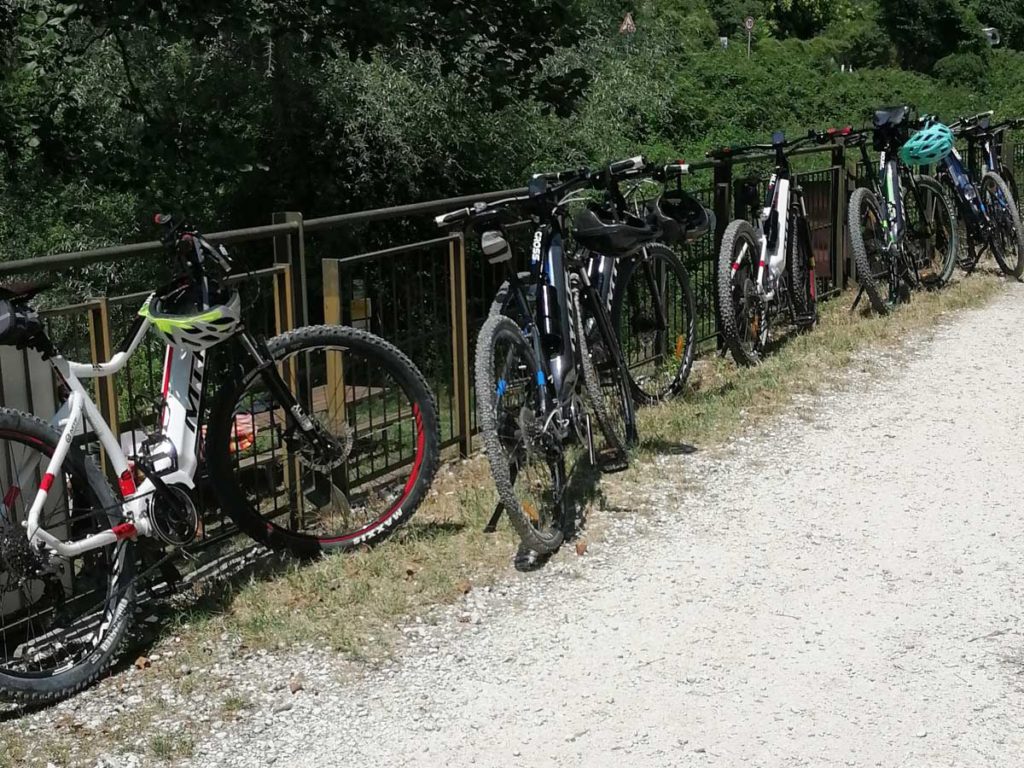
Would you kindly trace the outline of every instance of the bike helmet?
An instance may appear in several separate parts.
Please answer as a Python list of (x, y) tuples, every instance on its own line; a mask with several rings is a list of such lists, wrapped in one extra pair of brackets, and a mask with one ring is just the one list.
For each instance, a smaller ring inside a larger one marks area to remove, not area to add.
[(661, 222), (665, 240), (671, 242), (683, 238), (687, 242), (694, 242), (707, 233), (711, 228), (712, 214), (698, 201), (692, 196), (681, 190), (668, 190), (655, 200), (648, 204), (649, 210)]
[(224, 341), (234, 334), (240, 322), (240, 296), (236, 290), (222, 289), (211, 291), (207, 302), (199, 298), (197, 289), (193, 288), (163, 296), (153, 295), (140, 310), (138, 314), (149, 319), (151, 323), (170, 345), (196, 352), (207, 349)]
[(934, 121), (926, 127), (918, 131), (905, 142), (900, 150), (900, 157), (905, 164), (912, 166), (923, 166), (936, 164), (945, 158), (952, 150), (954, 143), (954, 137), (952, 131), (945, 125)]

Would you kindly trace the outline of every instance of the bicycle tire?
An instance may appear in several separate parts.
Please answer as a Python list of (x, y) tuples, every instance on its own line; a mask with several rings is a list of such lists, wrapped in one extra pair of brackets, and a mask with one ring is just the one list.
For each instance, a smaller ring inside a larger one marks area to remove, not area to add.
[[(575, 314), (576, 332), (579, 343), (580, 364), (585, 393), (606, 442), (606, 447), (600, 451), (599, 464), (607, 471), (625, 469), (629, 462), (629, 450), (637, 441), (637, 431), (628, 374), (624, 365), (616, 365), (606, 358), (603, 371), (599, 371), (594, 359), (595, 355), (586, 338), (583, 310), (578, 301)], [(619, 344), (615, 336), (610, 339), (602, 332), (600, 323), (596, 323), (606, 357), (614, 357), (614, 352), (610, 350), (611, 345)]]
[[(946, 224), (946, 248), (939, 261), (934, 276), (922, 279), (922, 285), (930, 289), (941, 288), (949, 282), (955, 270), (958, 256), (958, 226), (950, 201), (943, 187), (935, 178), (925, 175), (916, 175), (915, 181), (919, 189), (931, 194), (939, 204), (934, 222), (928, 222), (931, 229), (939, 225)], [(908, 240), (910, 236), (909, 230), (907, 234)]]
[[(855, 190), (851, 196), (849, 204), (848, 223), (851, 249), (854, 259), (857, 281), (867, 296), (874, 311), (880, 315), (886, 315), (891, 310), (888, 301), (883, 298), (877, 279), (880, 270), (871, 264), (871, 255), (860, 224), (866, 213), (873, 213), (874, 218), (880, 227), (881, 220), (878, 203), (873, 191), (866, 187), (860, 187)], [(889, 257), (880, 240), (876, 244), (880, 256), (878, 260), (886, 266), (886, 281), (889, 282)]]
[[(635, 404), (650, 405), (672, 398), (682, 390), (692, 369), (696, 350), (696, 305), (689, 274), (678, 255), (669, 247), (660, 243), (654, 243), (645, 247), (647, 259), (656, 260), (663, 264), (666, 283), (674, 279), (676, 286), (676, 304), (681, 306), (677, 309), (661, 308), (670, 326), (666, 330), (655, 329), (654, 338), (648, 343), (641, 342), (645, 361), (652, 355), (670, 356), (671, 360), (661, 364), (660, 358), (655, 358), (655, 369), (664, 365), (667, 382), (659, 384), (653, 375), (642, 379), (642, 374), (629, 365), (631, 342), (640, 335), (639, 331), (626, 329), (627, 319), (623, 313), (630, 314), (629, 321), (636, 321), (642, 310), (635, 311), (639, 302), (629, 300), (636, 299), (639, 288), (634, 288), (634, 278), (645, 276), (640, 273), (645, 263), (640, 259), (628, 259), (620, 261), (618, 280), (614, 292), (611, 312), (613, 325), (619, 336), (620, 347), (626, 360), (631, 391)], [(642, 326), (654, 324), (652, 320), (640, 317)], [(670, 303), (666, 289), (664, 304)]]
[[(112, 547), (93, 551), (87, 555), (112, 554), (108, 574), (95, 574), (95, 578), (106, 579), (106, 593), (102, 600), (103, 612), (95, 616), (96, 627), (92, 632), (85, 633), (86, 627), (76, 622), (75, 638), (87, 637), (93, 646), (82, 660), (65, 669), (50, 673), (39, 672), (16, 674), (0, 667), (0, 698), (25, 703), (43, 704), (57, 701), (90, 686), (107, 670), (119, 653), (132, 618), (135, 595), (135, 544), (126, 537)], [(97, 465), (76, 447), (71, 448), (62, 468), (66, 480), (54, 483), (52, 487), (60, 487), (70, 479), (73, 488), (88, 489), (87, 509), (107, 510), (106, 522), (112, 527), (123, 521), (120, 503)], [(51, 456), (62, 436), (49, 425), (33, 416), (0, 407), (0, 439), (13, 440), (32, 446), (46, 457)], [(0, 633), (0, 649), (8, 648), (5, 628)], [(86, 516), (101, 524), (97, 530), (105, 530), (103, 516)], [(21, 496), (23, 503), (31, 505), (31, 499)], [(66, 642), (60, 648), (66, 650)]]
[[(755, 266), (758, 252), (757, 235), (751, 224), (741, 218), (730, 223), (724, 232), (717, 265), (717, 287), (719, 306), (719, 331), (726, 346), (736, 363), (743, 366), (753, 366), (759, 364), (764, 345), (763, 330), (764, 317), (752, 318), (745, 314), (740, 318), (740, 314), (749, 304), (752, 281), (756, 279)], [(742, 284), (737, 285), (732, 274), (732, 265), (736, 261), (737, 247), (748, 246), (751, 256), (736, 274)], [(746, 343), (740, 336), (741, 319), (744, 330), (752, 331), (754, 339)], [(739, 305), (738, 293), (743, 293), (743, 306)]]
[(1024, 208), (1022, 208), (1022, 202), (1019, 196), (1014, 172), (1009, 167), (1002, 163), (1000, 165), (999, 174), (1006, 182), (1013, 196), (1013, 198), (1017, 206), (1019, 215), (1024, 219)]
[[(539, 386), (541, 369), (532, 347), (519, 326), (511, 319), (500, 314), (491, 314), (484, 323), (478, 336), (475, 363), (475, 378), (480, 434), (499, 499), (513, 527), (525, 547), (543, 555), (558, 549), (564, 538), (564, 525), (567, 520), (567, 502), (564, 497), (565, 469), (561, 445), (546, 441), (543, 449), (552, 455), (544, 458), (551, 477), (551, 508), (543, 501), (532, 497), (522, 501), (514, 488), (521, 477), (518, 470), (513, 474), (514, 463), (519, 457), (509, 455), (522, 449), (528, 451), (534, 450), (533, 443), (523, 449), (523, 413), (529, 411), (533, 387)], [(508, 377), (496, 375), (494, 362), (499, 343), (508, 343), (520, 357), (520, 363), (528, 369), (515, 378), (524, 388), (519, 420), (508, 424), (510, 416), (499, 416), (499, 408), (510, 387)], [(533, 505), (531, 511), (524, 507), (524, 503)], [(527, 458), (536, 458), (539, 454), (534, 453)]]
[(1016, 256), (1015, 262), (1011, 263), (1001, 249), (993, 248), (993, 254), (1002, 271), (1019, 281), (1024, 271), (1024, 236), (1018, 204), (1009, 185), (999, 174), (989, 171), (983, 175), (981, 186), (983, 196), (987, 181), (1006, 199), (1007, 205), (987, 205), (995, 220), (995, 225), (999, 228), (1003, 241), (1002, 246), (1011, 243), (1015, 246)]
[(810, 283), (812, 272), (810, 266), (812, 254), (806, 252), (805, 237), (809, 238), (809, 233), (804, 228), (808, 226), (806, 219), (795, 213), (791, 218), (790, 227), (791, 236), (789, 246), (788, 263), (790, 271), (791, 293), (794, 310), (798, 315), (813, 316), (817, 321), (816, 294), (814, 287)]
[[(217, 394), (211, 411), (206, 454), (213, 487), (223, 509), (243, 532), (265, 546), (303, 557), (373, 545), (385, 539), (412, 517), (427, 493), (439, 464), (439, 421), (433, 396), (418, 368), (394, 345), (368, 332), (345, 326), (311, 326), (285, 333), (267, 341), (267, 349), (278, 364), (300, 353), (319, 350), (329, 353), (357, 354), (381, 366), (381, 370), (408, 400), (409, 410), (403, 417), (399, 400), (398, 421), (412, 422), (415, 444), (406, 447), (404, 463), (396, 470), (400, 475), (385, 475), (390, 495), (381, 502), (371, 489), (364, 492), (367, 506), (375, 500), (384, 510), (368, 509), (366, 517), (353, 530), (306, 533), (273, 521), (304, 504), (296, 491), (289, 491), (288, 508), (268, 519), (247, 497), (234, 470), (232, 443), (238, 404), (250, 386), (259, 380), (259, 371), (251, 368), (228, 382)], [(390, 397), (386, 380), (369, 378), (361, 385), (345, 382), (342, 397), (346, 430), (359, 416), (357, 403), (368, 400), (372, 419), (373, 397)], [(340, 467), (320, 469), (304, 465), (309, 472), (304, 477), (299, 470), (303, 498), (315, 505), (311, 497), (326, 480), (333, 502), (339, 495), (338, 505), (349, 504), (346, 492), (333, 493), (339, 481), (334, 474)], [(357, 475), (354, 448), (363, 439), (353, 434), (351, 448), (344, 461), (344, 476)], [(386, 427), (377, 427), (381, 442), (389, 443), (394, 424), (388, 421)], [(253, 463), (269, 449), (259, 448), (254, 437)], [(288, 452), (285, 466), (295, 466), (292, 452)], [(326, 408), (330, 409), (331, 396), (324, 387)], [(277, 410), (266, 406), (259, 412), (274, 414)], [(273, 415), (267, 428), (274, 432)], [(339, 514), (334, 507), (326, 515)], [(403, 427), (397, 427), (400, 441)], [(322, 422), (332, 417), (318, 417)]]

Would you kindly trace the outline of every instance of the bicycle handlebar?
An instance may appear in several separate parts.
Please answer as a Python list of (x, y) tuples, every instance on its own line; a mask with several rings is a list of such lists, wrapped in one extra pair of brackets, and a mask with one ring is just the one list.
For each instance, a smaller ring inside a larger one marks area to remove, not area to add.
[(171, 250), (183, 243), (188, 243), (194, 248), (199, 258), (200, 263), (194, 266), (200, 268), (204, 257), (210, 257), (226, 275), (232, 271), (232, 261), (223, 245), (215, 247), (193, 226), (186, 221), (176, 221), (172, 214), (162, 213), (156, 213), (153, 217), (154, 224), (162, 228), (161, 241), (165, 248)]

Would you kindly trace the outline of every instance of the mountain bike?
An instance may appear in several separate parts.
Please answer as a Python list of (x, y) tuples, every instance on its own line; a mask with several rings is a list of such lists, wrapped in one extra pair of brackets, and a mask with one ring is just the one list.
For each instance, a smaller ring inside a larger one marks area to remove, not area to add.
[[(112, 661), (130, 624), (139, 580), (177, 556), (199, 533), (197, 473), (204, 458), (209, 482), (221, 506), (241, 530), (266, 545), (304, 555), (371, 544), (381, 540), (410, 517), (425, 494), (437, 466), (439, 437), (435, 405), (420, 372), (395, 347), (367, 333), (342, 326), (307, 327), (265, 340), (250, 333), (241, 319), (241, 301), (226, 248), (212, 244), (190, 225), (159, 214), (163, 241), (180, 267), (178, 276), (149, 295), (112, 359), (96, 365), (72, 362), (61, 355), (32, 304), (40, 286), (0, 287), (0, 344), (35, 350), (52, 366), (66, 401), (49, 423), (27, 413), (0, 408), (0, 696), (21, 701), (50, 702), (90, 685)], [(130, 458), (90, 397), (82, 380), (110, 376), (124, 369), (151, 327), (167, 342), (157, 429)], [(238, 360), (222, 372), (206, 419), (207, 390), (216, 377), (207, 364), (208, 351), (229, 341)], [(118, 483), (116, 494), (81, 442), (94, 435)], [(156, 562), (142, 570), (139, 557), (148, 553)]]
[[(635, 255), (624, 258), (593, 254), (590, 267), (592, 281), (610, 300), (610, 311), (627, 364), (634, 401), (641, 405), (650, 405), (673, 397), (681, 391), (692, 368), (696, 350), (696, 304), (689, 274), (681, 259), (667, 242), (644, 245)], [(681, 243), (693, 243), (712, 229), (712, 214), (682, 188), (682, 176), (689, 174), (689, 165), (680, 162), (662, 166), (649, 165), (645, 169), (609, 179), (608, 196), (622, 214), (628, 212), (640, 218), (645, 215), (646, 200), (642, 196), (649, 180), (665, 186), (660, 193), (660, 206), (682, 229), (671, 238)], [(667, 188), (672, 177), (676, 180), (675, 190)], [(619, 181), (626, 182), (629, 188), (623, 194)]]
[(756, 186), (751, 185), (742, 202), (748, 207), (754, 223), (742, 218), (730, 223), (724, 233), (717, 264), (718, 322), (723, 341), (737, 363), (749, 366), (760, 362), (770, 343), (772, 327), (783, 317), (802, 330), (812, 327), (817, 322), (817, 298), (812, 244), (802, 188), (794, 182), (788, 156), (795, 150), (809, 143), (823, 144), (830, 140), (828, 135), (811, 131), (807, 136), (787, 141), (782, 131), (775, 131), (770, 144), (724, 147), (708, 152), (706, 156), (719, 161), (747, 154), (772, 152), (776, 166), (769, 179), (763, 206), (759, 208)]
[(959, 222), (963, 225), (963, 241), (958, 264), (969, 274), (974, 270), (986, 251), (991, 252), (1003, 273), (1019, 279), (1024, 271), (1024, 231), (1021, 226), (1020, 213), (1014, 192), (1005, 178), (997, 171), (1001, 166), (995, 150), (996, 137), (990, 125), (991, 111), (957, 120), (948, 127), (957, 135), (967, 138), (970, 146), (969, 157), (973, 157), (975, 146), (982, 150), (983, 168), (979, 185), (975, 185), (956, 147), (941, 163), (936, 176), (950, 191), (955, 202)]
[[(498, 512), (506, 513), (521, 540), (522, 566), (556, 550), (577, 522), (568, 488), (586, 450), (591, 464), (600, 463), (604, 469), (619, 469), (628, 463), (628, 448), (636, 442), (635, 414), (626, 365), (608, 309), (608, 302), (591, 280), (591, 252), (614, 258), (633, 254), (679, 225), (654, 204), (645, 220), (620, 212), (615, 205), (594, 203), (572, 217), (572, 238), (577, 248), (568, 248), (570, 194), (586, 186), (602, 188), (615, 176), (647, 167), (642, 157), (611, 163), (605, 171), (594, 173), (584, 169), (533, 176), (526, 194), (437, 216), (438, 227), (481, 229), (480, 245), (490, 264), (505, 264), (509, 278), (499, 295), (498, 309), (487, 318), (478, 336), (475, 369), (480, 428), (499, 498)], [(521, 273), (513, 265), (506, 227), (526, 213), (536, 222), (528, 270)], [(605, 440), (603, 450), (598, 452), (590, 422), (593, 415)]]
[[(873, 114), (873, 128), (859, 131), (844, 129), (835, 136), (847, 145), (859, 147), (863, 165), (868, 174), (868, 185), (857, 188), (851, 195), (848, 212), (849, 237), (860, 289), (854, 307), (865, 293), (874, 311), (886, 315), (896, 303), (909, 301), (912, 288), (939, 288), (951, 278), (955, 265), (958, 237), (952, 209), (940, 183), (930, 176), (914, 173), (899, 159), (899, 151), (909, 139), (911, 127), (924, 128), (931, 121), (915, 118), (910, 105), (879, 109)], [(866, 147), (869, 133), (878, 156), (877, 174), (869, 171), (873, 166)]]
[[(991, 153), (986, 153), (985, 160), (985, 169), (997, 171), (1009, 187), (1019, 210), (1022, 202), (1019, 196), (1014, 171), (1005, 161), (1003, 155), (1005, 144), (1005, 134), (1009, 129), (1018, 130), (1024, 127), (1024, 118), (1014, 118), (989, 126), (988, 131), (992, 136)], [(973, 151), (970, 156), (973, 160)]]

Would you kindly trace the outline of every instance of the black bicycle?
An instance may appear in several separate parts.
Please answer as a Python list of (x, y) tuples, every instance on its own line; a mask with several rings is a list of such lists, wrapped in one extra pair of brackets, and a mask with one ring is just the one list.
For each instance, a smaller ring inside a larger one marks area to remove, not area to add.
[[(543, 554), (553, 552), (576, 527), (576, 512), (567, 490), (584, 454), (608, 471), (628, 465), (628, 449), (637, 439), (634, 408), (626, 363), (608, 309), (607, 299), (591, 279), (591, 253), (616, 258), (630, 255), (680, 226), (654, 202), (644, 220), (623, 212), (612, 202), (592, 203), (572, 218), (571, 236), (576, 247), (568, 247), (571, 193), (586, 187), (606, 188), (616, 176), (647, 169), (642, 157), (610, 164), (605, 171), (573, 170), (535, 176), (530, 180), (527, 194), (452, 212), (435, 219), (440, 227), (477, 227), (483, 252), (491, 264), (505, 263), (509, 277), (477, 339), (476, 388), (481, 432), (499, 496), (499, 511), (507, 513), (527, 552)], [(526, 214), (536, 222), (528, 269), (522, 273), (514, 267), (506, 227)], [(598, 449), (591, 426), (591, 415), (597, 421), (605, 443)]]
[[(873, 128), (859, 131), (845, 129), (835, 135), (848, 145), (859, 147), (868, 185), (856, 189), (850, 197), (848, 216), (850, 242), (856, 269), (856, 278), (861, 286), (854, 307), (866, 293), (874, 311), (886, 315), (895, 304), (908, 301), (913, 288), (940, 288), (951, 278), (955, 265), (958, 237), (952, 208), (941, 184), (934, 177), (915, 173), (899, 159), (899, 150), (908, 139), (910, 130), (927, 126), (931, 120), (916, 118), (910, 105), (878, 109), (873, 116)], [(879, 156), (876, 174), (867, 149), (869, 135)]]
[(680, 230), (667, 236), (673, 241), (647, 244), (627, 259), (592, 253), (590, 267), (592, 280), (609, 300), (611, 314), (627, 364), (634, 400), (642, 406), (668, 400), (681, 392), (692, 368), (696, 350), (696, 303), (688, 271), (672, 245), (693, 243), (711, 230), (713, 216), (701, 203), (682, 189), (682, 178), (689, 173), (689, 165), (680, 162), (667, 165), (646, 164), (644, 169), (608, 178), (606, 200), (616, 206), (620, 215), (644, 216), (648, 202), (646, 195), (652, 182), (662, 187), (658, 192), (660, 209), (680, 225)]
[[(939, 179), (949, 190), (956, 204), (957, 214), (963, 237), (957, 261), (967, 274), (973, 272), (986, 252), (990, 252), (1004, 273), (1018, 279), (1024, 274), (1024, 237), (1016, 195), (1009, 182), (998, 169), (1003, 168), (996, 151), (998, 126), (990, 126), (991, 111), (973, 116), (961, 118), (949, 126), (955, 134), (967, 140), (969, 164), (974, 165), (975, 151), (980, 151), (983, 162), (979, 184), (974, 184), (972, 169), (964, 167), (963, 159), (955, 147), (941, 163), (937, 174)], [(1002, 127), (1009, 127), (1012, 123), (1004, 123)]]

